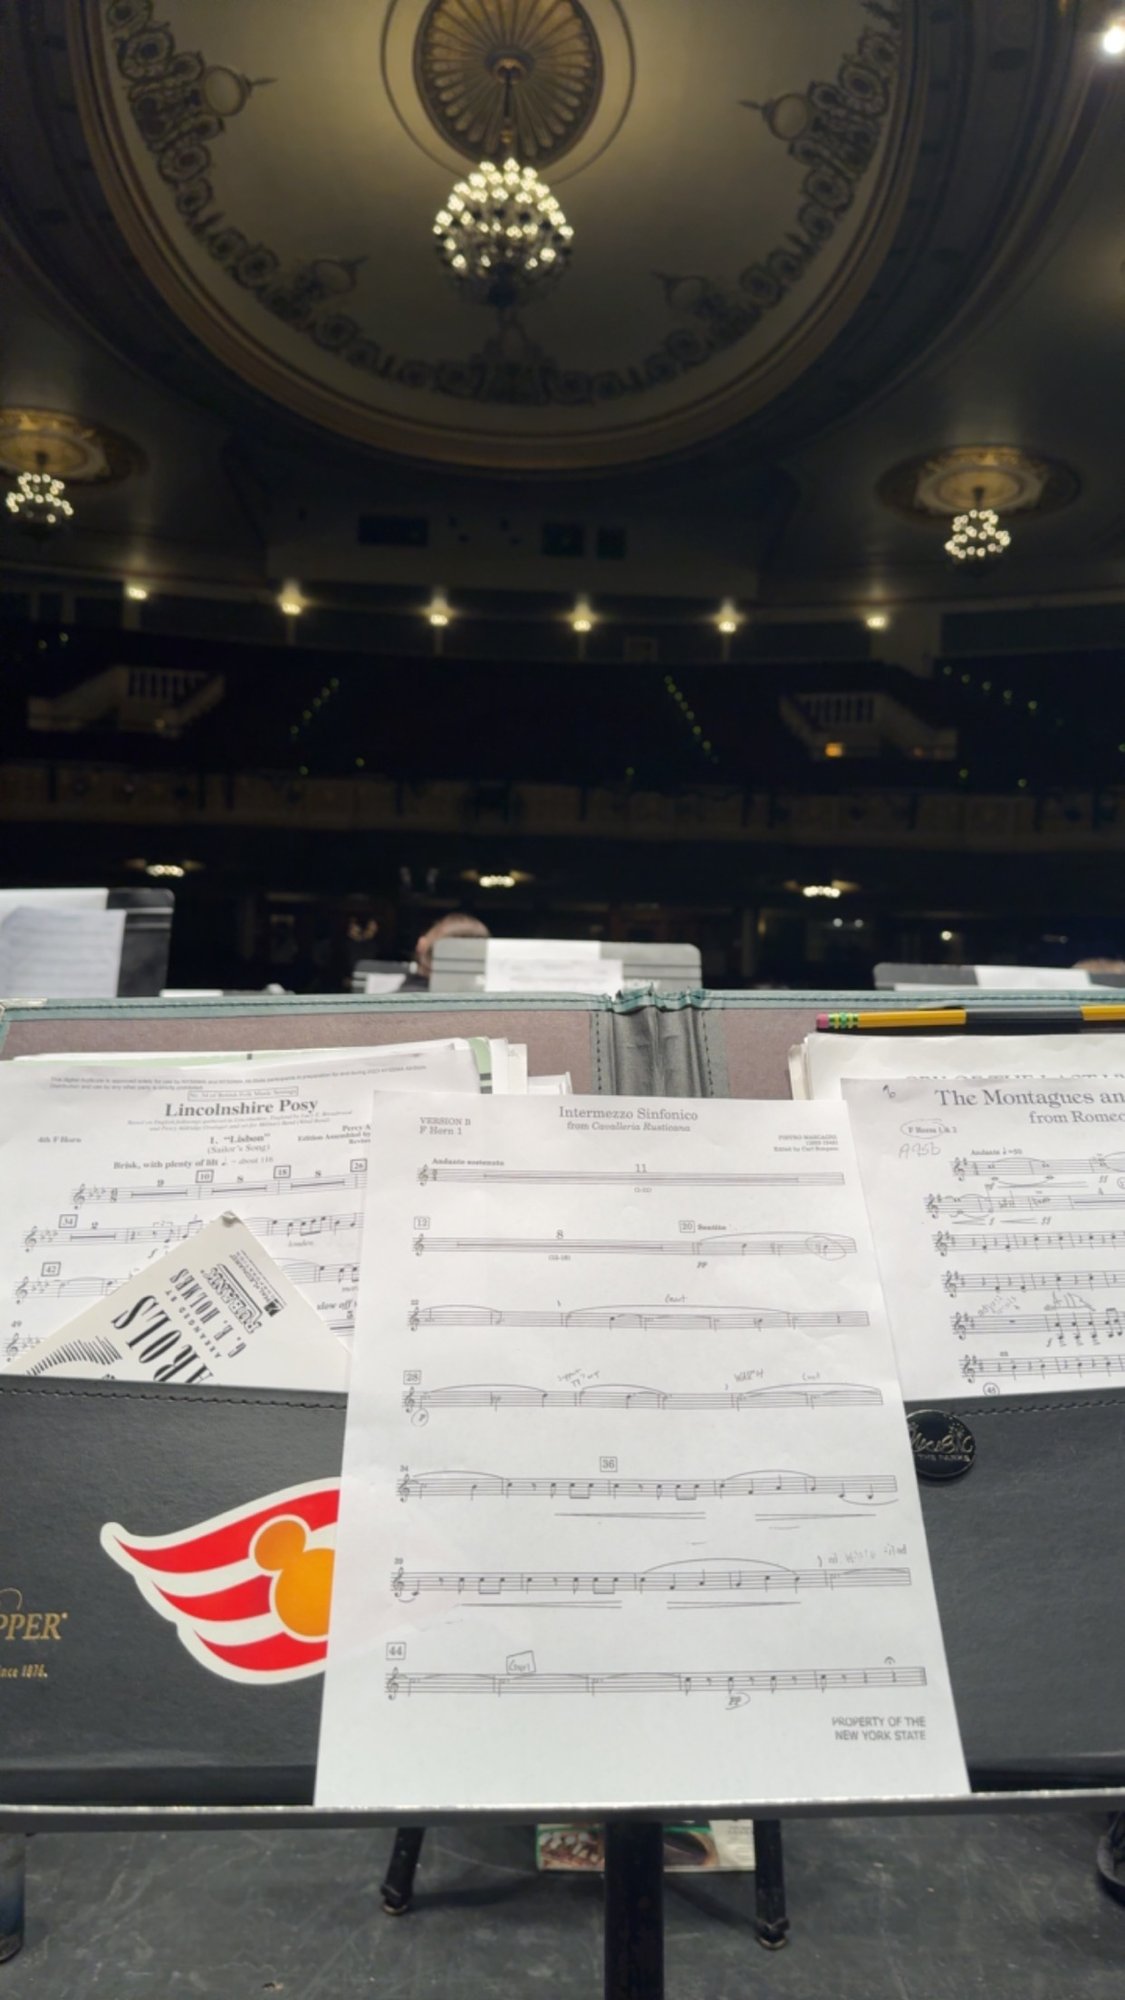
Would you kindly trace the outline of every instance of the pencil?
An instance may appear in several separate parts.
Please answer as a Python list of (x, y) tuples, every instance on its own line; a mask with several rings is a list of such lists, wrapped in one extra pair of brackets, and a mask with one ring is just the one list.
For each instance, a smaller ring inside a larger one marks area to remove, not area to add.
[(1125, 1005), (1094, 1005), (1009, 1009), (991, 1007), (971, 1008), (956, 1006), (910, 1010), (894, 1009), (818, 1014), (816, 1024), (818, 1031), (882, 1032), (889, 1030), (929, 1030), (962, 1029), (979, 1032), (1048, 1032), (1080, 1029), (1084, 1025), (1125, 1023)]

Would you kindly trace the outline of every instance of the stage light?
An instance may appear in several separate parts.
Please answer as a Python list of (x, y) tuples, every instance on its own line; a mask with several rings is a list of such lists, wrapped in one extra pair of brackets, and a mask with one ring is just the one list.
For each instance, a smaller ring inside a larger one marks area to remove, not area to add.
[(149, 591), (144, 585), (138, 582), (128, 582), (125, 586), (125, 594), (127, 599), (133, 602), (142, 603), (149, 599)]
[(299, 582), (293, 579), (286, 579), (282, 586), (277, 599), (278, 607), (286, 617), (295, 617), (300, 615), (306, 607)]

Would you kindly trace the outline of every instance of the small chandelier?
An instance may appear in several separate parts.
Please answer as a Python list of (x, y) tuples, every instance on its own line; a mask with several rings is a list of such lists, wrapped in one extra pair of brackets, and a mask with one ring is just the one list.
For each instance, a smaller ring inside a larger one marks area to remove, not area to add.
[(65, 482), (46, 471), (46, 454), (40, 451), (36, 456), (37, 470), (20, 472), (15, 487), (6, 494), (6, 507), (22, 530), (36, 538), (46, 538), (74, 517), (75, 510), (65, 495)]
[(507, 153), (500, 164), (484, 159), (476, 170), (455, 185), (436, 218), (433, 228), (440, 257), (468, 297), (502, 311), (510, 310), (553, 285), (568, 266), (574, 232), (551, 190), (530, 166), (522, 165), (515, 155), (515, 126), (510, 114), (512, 88), (523, 72), (514, 58), (504, 68), (505, 110), (499, 144)]
[(947, 553), (954, 562), (974, 566), (999, 558), (1010, 546), (1012, 535), (1000, 525), (999, 516), (995, 509), (981, 505), (984, 495), (983, 487), (974, 490), (974, 507), (953, 517), (950, 536), (944, 545)]

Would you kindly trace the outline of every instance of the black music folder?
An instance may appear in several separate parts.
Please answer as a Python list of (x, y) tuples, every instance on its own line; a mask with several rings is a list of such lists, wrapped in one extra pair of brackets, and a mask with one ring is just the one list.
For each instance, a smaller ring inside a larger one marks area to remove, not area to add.
[[(277, 1564), (261, 1532), (279, 1515), (330, 1538), (342, 1450), (345, 1400), (330, 1395), (0, 1377), (0, 1804), (307, 1804), (312, 1798), (324, 1646), (313, 1631), (294, 1639), (274, 1611)], [(1069, 1397), (1006, 1397), (954, 1405), (977, 1439), (975, 1464), (964, 1479), (922, 1489), (928, 1534), (967, 1759), (977, 1787), (1125, 1783), (1125, 1636), (1117, 1497), (1125, 1392)], [(205, 1592), (224, 1594), (202, 1637), (190, 1605)]]

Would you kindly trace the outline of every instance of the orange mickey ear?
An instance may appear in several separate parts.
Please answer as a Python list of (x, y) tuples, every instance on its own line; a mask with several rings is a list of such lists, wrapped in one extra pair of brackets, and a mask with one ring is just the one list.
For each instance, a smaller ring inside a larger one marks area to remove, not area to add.
[(251, 1548), (252, 1557), (261, 1569), (270, 1572), (281, 1572), (304, 1553), (309, 1533), (304, 1524), (291, 1518), (283, 1518), (267, 1524), (257, 1534)]

